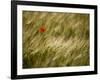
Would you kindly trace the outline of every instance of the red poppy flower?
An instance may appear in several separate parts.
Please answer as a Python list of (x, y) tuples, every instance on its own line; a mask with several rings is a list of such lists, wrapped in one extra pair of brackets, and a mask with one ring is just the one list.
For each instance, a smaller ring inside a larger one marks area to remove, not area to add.
[(45, 32), (46, 30), (47, 29), (43, 26), (42, 25), (39, 29), (39, 32)]

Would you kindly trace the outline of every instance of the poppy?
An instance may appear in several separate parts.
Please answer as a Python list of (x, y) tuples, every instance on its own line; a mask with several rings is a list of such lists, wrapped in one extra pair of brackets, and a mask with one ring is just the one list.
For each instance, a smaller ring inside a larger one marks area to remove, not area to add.
[(42, 26), (39, 28), (39, 32), (45, 32), (46, 30), (45, 26)]

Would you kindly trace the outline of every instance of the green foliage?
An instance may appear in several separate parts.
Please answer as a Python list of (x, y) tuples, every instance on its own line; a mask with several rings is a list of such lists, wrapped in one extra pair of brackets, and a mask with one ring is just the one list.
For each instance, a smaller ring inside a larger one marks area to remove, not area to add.
[[(37, 12), (27, 11), (23, 11), (23, 68), (34, 68), (51, 67), (56, 67), (73, 66), (85, 66), (89, 65), (89, 14), (68, 13), (64, 13), (46, 12)], [(42, 27), (40, 26), (44, 26), (46, 30), (43, 32), (39, 32), (39, 29)]]

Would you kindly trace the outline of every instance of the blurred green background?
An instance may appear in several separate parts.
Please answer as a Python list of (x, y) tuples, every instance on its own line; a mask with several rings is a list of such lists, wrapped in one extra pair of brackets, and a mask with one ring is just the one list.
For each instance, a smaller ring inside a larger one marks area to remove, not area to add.
[(23, 68), (33, 68), (58, 67), (75, 66), (85, 66), (89, 65), (89, 14), (70, 13), (50, 12), (42, 12), (36, 11), (38, 12), (32, 11), (23, 11), (22, 15), (23, 21), (23, 59)]

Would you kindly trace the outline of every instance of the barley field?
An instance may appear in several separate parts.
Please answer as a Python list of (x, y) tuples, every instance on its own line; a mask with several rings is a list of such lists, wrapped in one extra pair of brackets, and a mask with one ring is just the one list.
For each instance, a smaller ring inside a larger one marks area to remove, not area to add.
[(32, 11), (23, 11), (22, 15), (23, 21), (23, 34), (22, 32), (23, 38), (23, 59), (23, 68), (40, 68), (55, 67), (59, 67), (84, 66), (88, 66), (89, 64), (89, 14), (70, 13), (50, 12), (42, 12), (36, 11), (38, 12)]

